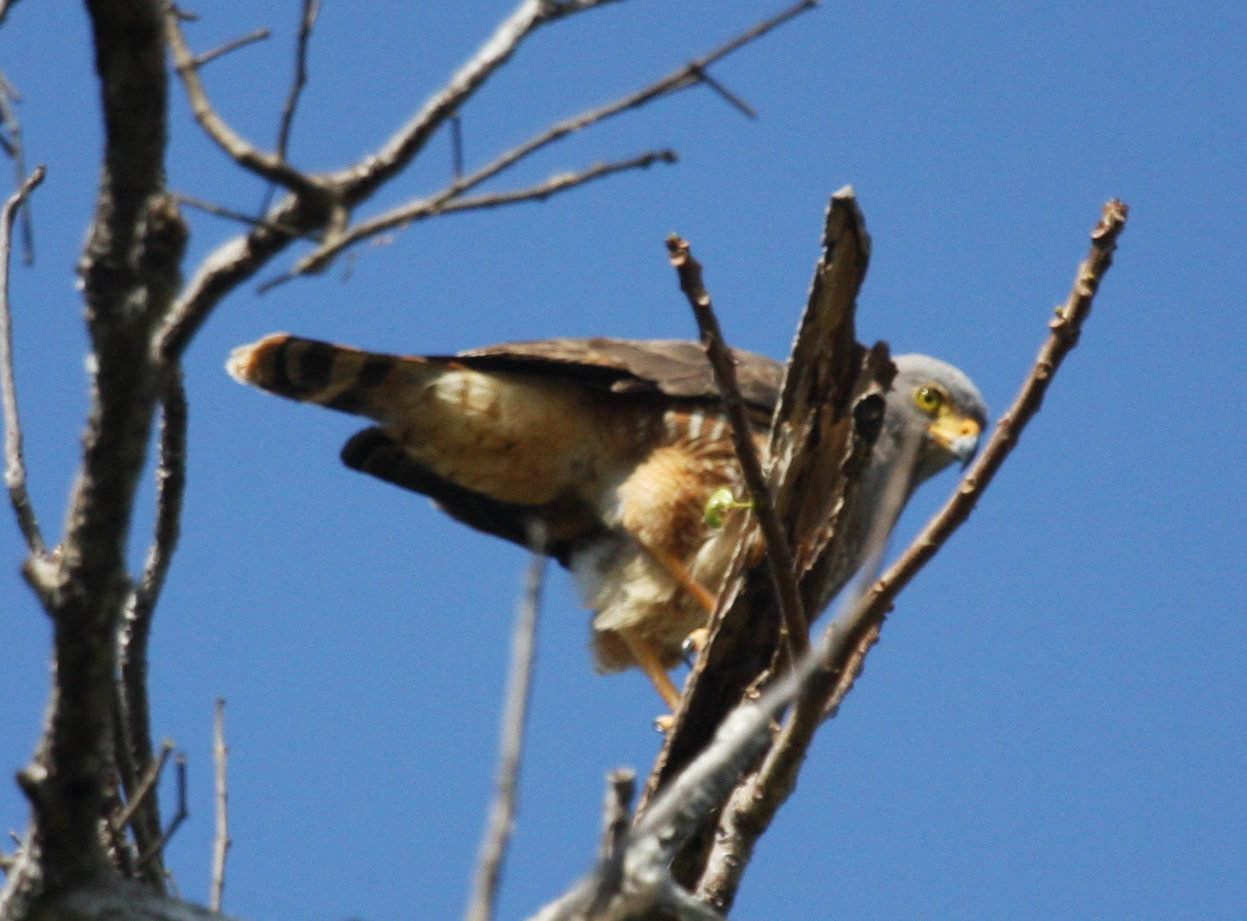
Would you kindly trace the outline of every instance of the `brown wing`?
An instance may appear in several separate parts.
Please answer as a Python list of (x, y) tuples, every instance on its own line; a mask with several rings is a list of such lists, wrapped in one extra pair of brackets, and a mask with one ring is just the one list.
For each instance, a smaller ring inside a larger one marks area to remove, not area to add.
[[(462, 352), (456, 358), (473, 368), (558, 377), (620, 393), (654, 392), (677, 399), (716, 402), (719, 398), (714, 376), (700, 343), (680, 340), (627, 340), (604, 338), (572, 338), (501, 344)], [(738, 380), (745, 403), (768, 419), (777, 401), (783, 374), (782, 364), (752, 352), (736, 349)]]
[[(718, 403), (718, 390), (701, 344), (678, 340), (623, 340), (598, 337), (558, 339), (500, 344), (462, 352), (454, 356), (430, 356), (431, 361), (451, 361), (478, 371), (528, 375), (621, 394), (628, 411), (636, 411), (639, 399), (659, 417), (666, 400), (644, 400), (644, 394), (696, 403)], [(449, 515), (480, 531), (526, 546), (530, 544), (529, 526), (540, 519), (547, 529), (547, 551), (566, 567), (573, 548), (601, 532), (601, 525), (588, 509), (564, 500), (556, 507), (503, 502), (445, 479), (412, 459), (409, 453), (380, 429), (366, 429), (346, 443), (341, 456), (346, 465), (398, 486), (430, 496)], [(771, 359), (745, 350), (734, 350), (741, 393), (760, 427), (769, 424), (782, 380), (783, 366)]]
[[(602, 491), (624, 476), (667, 436), (664, 411), (681, 404), (689, 409), (718, 402), (710, 368), (699, 345), (690, 342), (568, 339), (495, 346), (450, 357), (403, 357), (374, 353), (278, 334), (236, 351), (228, 367), (239, 380), (286, 397), (370, 417), (383, 424), (359, 433), (342, 450), (346, 466), (431, 497), (451, 515), (477, 529), (527, 546), (531, 522), (539, 520), (546, 526), (549, 552), (566, 564), (571, 549), (603, 531), (597, 510)], [(766, 425), (782, 375), (779, 364), (752, 353), (737, 352), (742, 389), (760, 424)]]

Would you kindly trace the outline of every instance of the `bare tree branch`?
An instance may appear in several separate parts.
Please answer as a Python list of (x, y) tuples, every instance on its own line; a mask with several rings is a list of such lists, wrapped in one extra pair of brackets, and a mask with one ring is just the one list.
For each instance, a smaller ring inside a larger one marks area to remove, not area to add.
[(520, 765), (535, 655), (536, 629), (546, 558), (541, 549), (545, 544), (545, 534), (533, 533), (531, 542), (535, 550), (527, 577), (523, 599), (517, 611), (513, 634), (511, 665), (503, 717), (495, 798), (491, 809), (464, 921), (490, 921), (493, 915), (503, 862), (515, 820)]
[(201, 60), (194, 56), (187, 45), (176, 6), (166, 0), (165, 13), (165, 36), (173, 57), (175, 68), (183, 84), (195, 118), (205, 132), (223, 151), (244, 168), (272, 182), (304, 195), (323, 198), (327, 193), (326, 188), (290, 165), (281, 153), (265, 154), (237, 134), (220, 116), (210, 102), (199, 74)]
[(288, 273), (263, 284), (260, 291), (267, 291), (278, 284), (298, 276), (324, 270), (333, 259), (345, 249), (361, 241), (400, 227), (405, 227), (420, 220), (451, 213), (492, 208), (524, 202), (543, 201), (554, 195), (619, 172), (638, 169), (647, 169), (656, 162), (675, 163), (677, 158), (673, 150), (649, 151), (627, 160), (596, 164), (580, 172), (563, 173), (528, 188), (468, 197), (447, 197), (443, 194), (432, 198), (409, 203), (355, 225), (341, 234), (335, 236), (303, 259)]
[(708, 66), (816, 5), (818, 0), (803, 1), (762, 22), (705, 55), (686, 64), (638, 91), (555, 124), (523, 143), (506, 152), (485, 166), (449, 187), (442, 194), (452, 197), (459, 195), (507, 170), (532, 154), (569, 135), (625, 112), (640, 108), (650, 102), (706, 81), (706, 70)]
[(132, 793), (127, 791), (128, 798), (125, 809), (112, 821), (114, 825), (119, 831), (131, 823), (141, 805), (155, 791), (159, 778), (168, 759), (174, 749), (173, 742), (166, 740), (162, 745), (159, 754), (147, 767), (143, 776)]
[[(293, 122), (302, 91), (307, 81), (307, 55), (310, 38), (321, 8), (321, 0), (303, 0), (299, 28), (296, 41), (294, 73), (291, 86), (281, 116), (276, 146), (276, 156), (282, 160), (286, 159)], [(261, 210), (267, 211), (270, 204), (274, 186), (270, 185), (267, 192)]]
[(138, 859), (136, 870), (141, 871), (151, 863), (163, 858), (163, 850), (189, 816), (186, 777), (187, 765), (185, 756), (179, 753), (175, 758), (178, 809), (164, 832), (151, 848)]
[(603, 813), (603, 830), (597, 867), (592, 877), (594, 890), (588, 904), (587, 915), (592, 917), (603, 912), (614, 894), (618, 892), (622, 882), (624, 859), (631, 820), (631, 803), (635, 793), (635, 772), (626, 768), (614, 771), (609, 774)]
[[(468, 176), (460, 177), (460, 167), (456, 165), (454, 182), (432, 197), (407, 203), (378, 216), (328, 236), (317, 250), (302, 260), (289, 275), (313, 273), (321, 270), (344, 249), (364, 239), (424, 217), (457, 210), (447, 205), (475, 187), (499, 175), (533, 154), (568, 135), (627, 111), (639, 108), (657, 99), (708, 81), (706, 67), (816, 5), (818, 0), (803, 1), (762, 22), (705, 55), (692, 61), (634, 93), (551, 126), (529, 140), (513, 148)], [(654, 155), (668, 162), (675, 162), (675, 153), (664, 151)], [(527, 200), (518, 196), (501, 203)], [(457, 112), (452, 111), (443, 118), (457, 118)], [(745, 105), (728, 94), (734, 104)]]
[(462, 119), (460, 115), (456, 114), (450, 117), (452, 157), (452, 174), (457, 181), (462, 178), (464, 166), (463, 153)]
[[(180, 524), (186, 480), (186, 440), (188, 410), (180, 366), (174, 363), (165, 372), (165, 389), (161, 399), (162, 415), (156, 473), (156, 515), (153, 538), (139, 583), (131, 589), (124, 611), (118, 638), (119, 688), (118, 712), (121, 734), (113, 740), (119, 763), (133, 764), (132, 774), (152, 769), (152, 744), (149, 697), (147, 687), (148, 643), (155, 609), (180, 536)], [(133, 789), (126, 789), (132, 805), (143, 804), (132, 823), (136, 843), (141, 853), (149, 853), (160, 834), (160, 807), (155, 789), (146, 797), (138, 797)], [(145, 865), (145, 879), (154, 886), (163, 886), (163, 868), (155, 858)]]
[(271, 209), (265, 221), (257, 225), (247, 234), (223, 243), (205, 258), (185, 286), (163, 322), (157, 336), (157, 352), (165, 361), (178, 358), (221, 299), (252, 277), (259, 269), (301, 235), (321, 226), (325, 217), (321, 209), (308, 205), (296, 195), (288, 195)]
[(741, 98), (729, 90), (719, 81), (703, 71), (699, 71), (700, 80), (730, 104), (752, 120), (758, 118), (758, 113)]
[(16, 215), (23, 202), (42, 181), (46, 173), (45, 168), (40, 165), (6, 202), (0, 215), (0, 399), (2, 399), (5, 431), (5, 481), (17, 520), (32, 556), (43, 557), (46, 553), (46, 546), (27, 490), (21, 425), (16, 396), (12, 347), (12, 326), (9, 299), (9, 273), (11, 257), (11, 234)]
[(217, 698), (214, 718), (214, 738), (213, 747), (215, 770), (215, 815), (216, 829), (214, 840), (209, 906), (209, 910), (219, 913), (222, 905), (227, 853), (231, 843), (228, 818), (228, 748), (225, 741), (224, 728), (225, 699)]
[[(573, 3), (554, 3), (547, 0), (524, 0), (469, 62), (377, 153), (342, 171), (317, 178), (314, 195), (298, 189), (276, 204), (251, 232), (222, 245), (206, 258), (184, 289), (160, 334), (158, 352), (165, 357), (178, 357), (219, 300), (247, 280), (296, 239), (328, 229), (318, 251), (301, 261), (294, 271), (265, 283), (264, 291), (294, 275), (321, 268), (322, 263), (350, 243), (435, 214), (536, 199), (559, 190), (541, 184), (530, 189), (466, 199), (460, 208), (450, 209), (446, 204), (558, 138), (609, 116), (699, 81), (705, 67), (815, 5), (818, 0), (803, 0), (638, 93), (556, 125), (471, 174), (456, 181), (435, 196), (396, 208), (355, 228), (346, 229), (344, 209), (355, 207), (414, 159), (440, 125), (456, 114), (472, 93), (512, 55), (519, 44), (540, 24), (614, 0), (585, 0)], [(581, 182), (640, 164), (626, 160), (613, 169), (582, 174)], [(337, 203), (325, 200), (325, 189), (336, 190)], [(648, 156), (666, 159), (665, 150)]]
[(193, 60), (193, 64), (197, 69), (227, 54), (256, 42), (268, 39), (271, 33), (269, 29), (261, 27), (246, 35), (230, 41), (210, 51), (197, 56)]
[[(1127, 208), (1116, 199), (1105, 206), (1103, 217), (1092, 233), (1092, 251), (1079, 268), (1071, 295), (1050, 325), (1052, 330), (1011, 409), (1000, 420), (984, 451), (945, 506), (890, 569), (855, 601), (853, 614), (830, 625), (843, 639), (821, 656), (785, 726), (759, 770), (738, 785), (723, 812), (697, 895), (722, 910), (730, 907), (755, 844), (795, 787), (796, 777), (817, 728), (835, 710), (851, 688), (895, 598), (969, 514), (1040, 405), (1045, 392), (1062, 359), (1074, 347), (1104, 273), (1109, 268), (1117, 239), (1125, 225)], [(900, 510), (894, 497), (894, 510), (885, 516), (889, 522)]]
[(252, 216), (208, 202), (179, 193), (175, 193), (179, 203), (187, 205), (195, 209), (256, 228), (263, 228), (282, 234), (297, 235), (301, 232), (297, 228), (280, 226), (267, 221), (263, 218)]
[(703, 284), (701, 266), (692, 255), (688, 243), (673, 234), (667, 241), (672, 265), (676, 268), (681, 287), (693, 310), (700, 332), (701, 341), (715, 376), (729, 423), (737, 458), (754, 504), (753, 510), (764, 537), (768, 567), (773, 581), (783, 627), (783, 643), (787, 649), (790, 662), (795, 662), (808, 646), (807, 621), (798, 591), (792, 553), (776, 513), (771, 494), (759, 459), (753, 431), (737, 381), (735, 360), (725, 341), (709, 295)]
[[(882, 417), (882, 395), (892, 371), (885, 349), (866, 350), (856, 342), (854, 327), (855, 299), (868, 263), (869, 238), (850, 188), (834, 194), (827, 212), (821, 254), (772, 422), (767, 457), (775, 507), (793, 552), (804, 610), (813, 613), (820, 611), (832, 586), (847, 579), (860, 561), (842, 548), (844, 537), (832, 538), (837, 522), (854, 506), (854, 497)], [(725, 582), (707, 643), (696, 663), (674, 726), (652, 771), (640, 809), (705, 748), (729, 711), (773, 677), (783, 624), (778, 612), (773, 579), (749, 546), (741, 544)], [(690, 885), (696, 878), (680, 871), (677, 876)]]
[[(0, 142), (13, 161), (16, 186), (20, 187), (26, 178), (25, 149), (21, 125), (16, 112), (15, 103), (21, 100), (16, 90), (7, 80), (0, 72), (0, 126), (7, 128), (8, 136), (0, 135)], [(35, 259), (32, 221), (30, 204), (26, 203), (20, 210), (23, 258), (24, 265), (32, 265)], [(8, 8), (0, 7), (0, 25)]]
[(552, 2), (548, 0), (523, 0), (469, 61), (454, 74), (443, 89), (426, 101), (419, 112), (372, 156), (330, 177), (334, 185), (343, 189), (345, 200), (350, 206), (370, 196), (375, 189), (399, 172), (420, 153), (443, 123), (457, 112), (468, 98), (513, 55), (521, 43), (542, 25), (617, 0), (578, 0), (574, 2)]
[(54, 686), (44, 739), (21, 781), (32, 806), (40, 859), (28, 865), (30, 877), (6, 888), (4, 899), (31, 899), (42, 891), (60, 891), (82, 880), (113, 874), (99, 834), (112, 772), (117, 627), (129, 587), (124, 556), (138, 481), (143, 468), (160, 377), (147, 348), (154, 321), (166, 311), (179, 282), (178, 267), (188, 234), (174, 203), (164, 190), (167, 101), (167, 83), (160, 11), (155, 0), (88, 0), (103, 113), (105, 147), (96, 210), (80, 266), (91, 351), (91, 409), (83, 439), (82, 462), (70, 499), (65, 535), (56, 559), (29, 562), (25, 570), (54, 622)]
[(985, 449), (964, 477), (958, 492), (871, 590), (868, 596), (872, 608), (884, 613), (900, 591), (970, 515), (978, 500), (1018, 441), (1025, 426), (1038, 411), (1054, 375), (1069, 352), (1077, 345), (1083, 324), (1089, 315), (1102, 278), (1111, 266), (1116, 244), (1128, 218), (1128, 207), (1115, 198), (1105, 204), (1101, 219), (1092, 232), (1090, 252), (1079, 268), (1069, 297), (1049, 324), (1051, 332), (1012, 406), (999, 421)]

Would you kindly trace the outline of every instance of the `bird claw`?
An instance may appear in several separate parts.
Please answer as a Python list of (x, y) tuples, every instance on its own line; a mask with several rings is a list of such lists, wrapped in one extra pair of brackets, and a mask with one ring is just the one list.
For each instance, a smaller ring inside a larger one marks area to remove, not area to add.
[(654, 718), (654, 728), (659, 732), (665, 735), (669, 733), (674, 727), (675, 723), (675, 716), (672, 714), (664, 714)]
[(709, 636), (709, 628), (702, 627), (694, 630), (684, 639), (681, 645), (681, 656), (688, 667), (692, 668), (696, 657), (706, 646)]

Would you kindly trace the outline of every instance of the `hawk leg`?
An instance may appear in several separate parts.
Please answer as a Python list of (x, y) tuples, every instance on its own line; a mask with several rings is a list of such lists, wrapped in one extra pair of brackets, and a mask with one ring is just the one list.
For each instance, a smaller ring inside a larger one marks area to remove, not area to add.
[(648, 677), (672, 713), (678, 708), (682, 695), (671, 679), (652, 643), (633, 630), (622, 630), (617, 633), (623, 641), (637, 664)]
[(708, 614), (712, 614), (716, 606), (716, 597), (694, 579), (683, 564), (676, 556), (637, 540), (638, 545), (673, 577), (698, 603)]

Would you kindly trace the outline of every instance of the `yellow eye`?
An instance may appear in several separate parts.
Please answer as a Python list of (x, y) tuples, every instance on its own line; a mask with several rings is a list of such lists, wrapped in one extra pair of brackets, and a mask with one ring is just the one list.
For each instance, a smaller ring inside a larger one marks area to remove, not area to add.
[(925, 385), (917, 388), (913, 396), (915, 404), (922, 410), (933, 417), (937, 414), (946, 401), (947, 396), (941, 388), (931, 385)]

